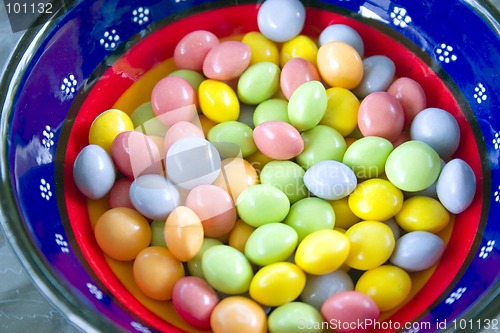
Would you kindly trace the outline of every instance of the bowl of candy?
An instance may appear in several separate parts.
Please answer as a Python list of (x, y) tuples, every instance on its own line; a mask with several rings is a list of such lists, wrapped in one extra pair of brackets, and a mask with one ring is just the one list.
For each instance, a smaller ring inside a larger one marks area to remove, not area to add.
[(500, 52), (498, 12), (488, 4), (471, 1), (307, 0), (225, 1), (197, 0), (92, 1), (80, 0), (61, 8), (26, 31), (2, 77), (1, 151), (2, 157), (2, 224), (12, 245), (41, 290), (75, 323), (87, 331), (118, 332), (429, 332), (498, 330), (500, 178), (500, 132), (498, 79)]

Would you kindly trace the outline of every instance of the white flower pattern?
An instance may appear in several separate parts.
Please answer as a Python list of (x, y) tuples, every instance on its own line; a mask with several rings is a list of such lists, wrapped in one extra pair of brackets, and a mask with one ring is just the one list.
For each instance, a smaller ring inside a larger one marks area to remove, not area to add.
[(412, 21), (411, 17), (408, 14), (406, 9), (402, 7), (399, 7), (395, 6), (390, 14), (390, 16), (394, 25), (402, 28), (406, 28)]
[(40, 193), (42, 198), (48, 201), (50, 200), (53, 194), (52, 195), (51, 187), (50, 183), (49, 183), (44, 179), (42, 178), (40, 181), (39, 190), (40, 188)]
[(455, 301), (459, 300), (466, 291), (467, 289), (466, 287), (463, 287), (459, 288), (455, 291), (451, 293), (449, 297), (445, 300), (445, 303), (449, 305), (453, 304)]
[(437, 59), (441, 62), (448, 63), (456, 61), (458, 57), (453, 53), (453, 47), (444, 43), (441, 43), (434, 48), (434, 52), (436, 55)]
[(103, 36), (104, 37), (99, 40), (100, 45), (104, 47), (104, 49), (110, 51), (116, 49), (120, 40), (120, 37), (115, 28), (110, 30), (106, 30)]
[(150, 16), (150, 11), (148, 8), (142, 7), (138, 7), (132, 11), (132, 20), (133, 22), (139, 24), (137, 25), (142, 25), (148, 23), (150, 19), (149, 14)]

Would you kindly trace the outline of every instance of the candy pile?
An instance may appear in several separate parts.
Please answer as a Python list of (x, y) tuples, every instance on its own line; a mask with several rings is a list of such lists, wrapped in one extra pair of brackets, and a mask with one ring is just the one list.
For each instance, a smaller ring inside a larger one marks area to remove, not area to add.
[(88, 145), (80, 152), (74, 163), (74, 180), (79, 190), (92, 201), (108, 196), (110, 209), (99, 218), (94, 228), (97, 243), (105, 254), (118, 261), (132, 261), (135, 283), (144, 294), (156, 300), (170, 301), (183, 319), (195, 328), (224, 332), (322, 332), (322, 322), (337, 323), (336, 331), (348, 331), (356, 320), (379, 319), (380, 312), (392, 310), (405, 303), (412, 287), (410, 273), (428, 269), (438, 262), (446, 246), (437, 234), (449, 225), (452, 215), (461, 213), (472, 203), (476, 186), (474, 173), (467, 163), (453, 157), (460, 144), (460, 130), (455, 118), (443, 109), (427, 107), (425, 94), (419, 83), (407, 77), (395, 78), (396, 67), (389, 57), (377, 55), (364, 58), (364, 44), (358, 33), (348, 25), (334, 24), (323, 30), (317, 41), (301, 34), (305, 18), (305, 8), (298, 0), (266, 0), (258, 12), (259, 32), (246, 33), (241, 39), (221, 40), (209, 31), (196, 30), (183, 37), (175, 49), (173, 58), (178, 69), (155, 84), (150, 101), (129, 115), (117, 109), (106, 110), (92, 122)]

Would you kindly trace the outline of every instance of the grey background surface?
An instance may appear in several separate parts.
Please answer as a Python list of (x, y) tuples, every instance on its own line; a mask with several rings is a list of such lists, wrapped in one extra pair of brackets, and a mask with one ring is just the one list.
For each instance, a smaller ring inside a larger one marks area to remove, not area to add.
[[(69, 333), (80, 332), (56, 307), (51, 304), (37, 288), (32, 281), (11, 248), (2, 229), (0, 227), (0, 333), (34, 332), (43, 333), (47, 332), (56, 333), (65, 332)], [(2, 68), (7, 60), (12, 49), (23, 32), (12, 33), (3, 3), (0, 0), (0, 68)], [(500, 9), (500, 0), (493, 0), (495, 6)], [(491, 329), (488, 333), (494, 333)]]

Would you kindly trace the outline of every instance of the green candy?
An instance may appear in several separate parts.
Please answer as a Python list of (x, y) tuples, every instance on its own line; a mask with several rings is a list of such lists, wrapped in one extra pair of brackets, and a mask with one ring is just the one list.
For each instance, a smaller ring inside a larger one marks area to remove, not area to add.
[(335, 214), (331, 205), (326, 201), (322, 199), (314, 197), (310, 197), (299, 200), (291, 206), (289, 213), (284, 221), (284, 223), (292, 227), (297, 232), (299, 240), (299, 243), (308, 235), (316, 231), (323, 230), (330, 230), (334, 228), (335, 222)]
[(394, 149), (386, 160), (385, 171), (388, 178), (391, 183), (403, 191), (413, 192), (422, 190), (428, 187), (434, 183), (438, 177), (441, 169), (441, 164), (439, 156), (430, 146), (420, 141), (413, 140), (404, 143)]
[(344, 156), (342, 162), (351, 168), (359, 179), (366, 179), (378, 177), (385, 172), (385, 165), (388, 157), (394, 148), (391, 142), (381, 137), (370, 136), (368, 137), (364, 137), (353, 142), (346, 151)]
[(273, 63), (269, 62), (260, 62), (248, 67), (238, 80), (237, 90), (238, 96), (241, 102), (252, 105), (256, 105), (270, 98), (278, 90), (281, 71), (279, 67)]
[(268, 331), (271, 333), (319, 333), (323, 332), (323, 324), (324, 320), (320, 312), (310, 305), (302, 302), (291, 302), (278, 307), (268, 316)]
[(143, 133), (147, 135), (152, 135), (164, 137), (167, 131), (167, 126), (158, 119), (154, 113), (150, 101), (142, 104), (134, 110), (130, 116), (134, 126), (135, 130)]
[(292, 125), (301, 132), (310, 129), (319, 124), (327, 109), (328, 97), (325, 89), (322, 83), (318, 81), (308, 81), (299, 86), (293, 93), (288, 104), (288, 116)]
[(244, 158), (258, 151), (253, 139), (253, 130), (247, 125), (241, 122), (235, 121), (227, 121), (216, 125), (209, 130), (207, 137), (210, 142), (215, 144), (220, 143), (228, 143), (233, 144), (239, 147)]
[(204, 274), (202, 268), (202, 262), (203, 254), (210, 248), (217, 245), (224, 245), (221, 241), (211, 238), (204, 238), (202, 245), (199, 251), (193, 259), (187, 262), (187, 267), (190, 275), (199, 277), (204, 279)]
[(166, 221), (155, 220), (153, 221), (152, 221), (150, 225), (152, 233), (151, 244), (149, 245), (153, 246), (157, 246), (166, 247), (166, 243), (164, 237), (164, 228)]
[(256, 108), (253, 115), (253, 123), (255, 127), (262, 123), (275, 120), (290, 123), (288, 116), (288, 103), (286, 100), (278, 99), (269, 99), (259, 104)]
[(254, 230), (246, 242), (244, 253), (247, 258), (253, 263), (260, 266), (268, 265), (275, 262), (286, 261), (293, 253), (297, 245), (298, 239), (296, 231), (291, 227), (285, 224), (279, 223), (270, 223), (261, 226)]
[(204, 276), (207, 281), (213, 288), (226, 294), (233, 295), (244, 293), (248, 291), (250, 283), (253, 277), (253, 272), (251, 264), (243, 254), (234, 248), (227, 245), (215, 245), (206, 250), (202, 258), (202, 267)]
[(297, 163), (305, 169), (307, 169), (317, 162), (328, 160), (342, 161), (342, 157), (343, 157), (347, 147), (344, 137), (336, 130), (328, 126), (322, 125), (318, 125), (304, 132), (301, 135), (304, 141), (304, 149), (302, 153), (296, 157)]
[(305, 187), (303, 179), (305, 171), (297, 164), (291, 161), (271, 161), (265, 165), (260, 174), (260, 183), (271, 185), (282, 191), (288, 198), (291, 204), (292, 204), (303, 198), (307, 197), (309, 193), (306, 187)]
[(281, 191), (271, 185), (265, 184), (256, 184), (245, 189), (238, 197), (236, 201), (236, 206), (239, 217), (248, 224), (254, 227), (258, 227), (265, 224), (275, 222), (280, 222), (286, 218), (290, 208), (290, 202), (287, 196)]
[(197, 92), (200, 85), (205, 79), (203, 75), (198, 72), (191, 70), (185, 69), (181, 69), (170, 73), (168, 76), (175, 76), (183, 78), (192, 86), (196, 93)]

